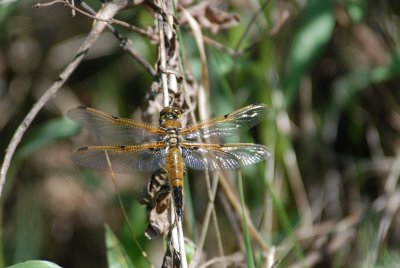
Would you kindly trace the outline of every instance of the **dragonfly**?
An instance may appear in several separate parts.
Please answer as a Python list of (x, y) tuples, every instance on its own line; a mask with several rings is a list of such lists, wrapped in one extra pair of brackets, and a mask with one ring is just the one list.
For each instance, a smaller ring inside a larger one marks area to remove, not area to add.
[(167, 170), (169, 182), (172, 187), (173, 200), (177, 215), (182, 218), (183, 208), (183, 178), (187, 167), (196, 170), (207, 170), (211, 171), (235, 169), (260, 162), (270, 157), (271, 153), (269, 149), (263, 145), (251, 143), (207, 143), (202, 141), (234, 135), (254, 126), (262, 120), (268, 108), (265, 104), (253, 104), (225, 115), (198, 122), (182, 127), (180, 122), (181, 112), (178, 107), (167, 107), (160, 111), (159, 126), (139, 121), (114, 116), (89, 107), (78, 107), (68, 111), (67, 116), (82, 127), (87, 129), (99, 137), (102, 144), (106, 143), (102, 139), (118, 145), (106, 145), (82, 147), (76, 150), (72, 157), (73, 161), (77, 164), (86, 167), (105, 170), (111, 170), (117, 173), (154, 172), (163, 167)]

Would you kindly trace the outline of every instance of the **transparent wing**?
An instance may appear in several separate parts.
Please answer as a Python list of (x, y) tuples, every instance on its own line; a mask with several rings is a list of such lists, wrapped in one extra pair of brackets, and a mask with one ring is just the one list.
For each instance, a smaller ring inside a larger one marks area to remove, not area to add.
[(134, 146), (92, 146), (79, 148), (72, 156), (74, 162), (79, 165), (92, 168), (106, 170), (111, 170), (107, 160), (107, 154), (110, 161), (113, 172), (120, 173), (132, 173), (140, 171), (145, 172), (152, 172), (158, 169), (165, 164), (165, 155), (166, 151), (164, 142), (157, 142)]
[(225, 136), (236, 134), (241, 131), (252, 127), (259, 123), (264, 116), (268, 108), (265, 104), (256, 104), (254, 105), (250, 105), (243, 108), (235, 111), (226, 115), (213, 118), (200, 122), (190, 125), (182, 129), (180, 132), (184, 139), (191, 141), (195, 141), (199, 138), (220, 137)]
[[(78, 107), (68, 111), (67, 116), (84, 128), (88, 129), (98, 136), (103, 143), (107, 142), (111, 142), (111, 144), (122, 144), (131, 145), (137, 143), (155, 141), (159, 139), (165, 132), (162, 128), (154, 126), (150, 124), (129, 119), (116, 117), (94, 109), (87, 107)], [(105, 141), (102, 139), (103, 137), (108, 139)]]
[(245, 143), (219, 144), (188, 143), (184, 142), (181, 144), (183, 157), (187, 167), (199, 170), (213, 170), (236, 169), (240, 167), (257, 163), (270, 157), (271, 153), (265, 146), (257, 144)]

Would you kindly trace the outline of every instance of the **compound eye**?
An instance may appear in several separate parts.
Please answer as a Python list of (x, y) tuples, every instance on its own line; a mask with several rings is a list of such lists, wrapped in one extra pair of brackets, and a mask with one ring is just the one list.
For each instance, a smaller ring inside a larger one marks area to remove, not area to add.
[(163, 108), (160, 112), (160, 117), (164, 118), (168, 116), (168, 114), (172, 113), (171, 112), (171, 108), (170, 107), (167, 107)]
[(173, 111), (173, 115), (175, 118), (179, 118), (181, 115), (180, 109), (176, 108), (174, 108)]

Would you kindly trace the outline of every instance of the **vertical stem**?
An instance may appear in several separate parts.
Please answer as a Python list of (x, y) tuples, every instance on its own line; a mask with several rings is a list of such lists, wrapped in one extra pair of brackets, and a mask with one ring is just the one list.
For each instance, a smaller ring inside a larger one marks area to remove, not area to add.
[[(177, 49), (177, 37), (174, 31), (174, 26), (173, 9), (172, 11), (173, 3), (167, 5), (166, 0), (158, 0), (157, 4), (159, 8), (156, 15), (157, 19), (159, 38), (159, 53), (158, 72), (161, 79), (161, 84), (163, 96), (163, 106), (167, 107), (171, 105), (169, 95), (169, 90), (175, 93), (179, 91), (176, 74), (169, 71), (174, 68), (173, 61), (175, 60), (174, 56), (176, 51), (170, 49)], [(181, 259), (181, 267), (186, 268), (188, 267), (186, 258), (185, 247), (181, 216), (176, 214), (176, 209), (172, 201), (171, 203), (170, 218), (173, 227), (171, 231), (172, 233), (171, 238), (174, 249), (179, 252)], [(174, 46), (169, 44), (176, 44)]]
[(178, 217), (176, 222), (177, 226), (178, 236), (179, 245), (179, 249), (181, 256), (181, 266), (182, 268), (186, 268), (188, 267), (187, 262), (184, 239), (182, 225), (182, 221), (181, 217)]
[(247, 267), (253, 268), (255, 267), (254, 262), (253, 256), (253, 252), (250, 239), (247, 223), (245, 206), (243, 189), (242, 176), (240, 171), (238, 171), (238, 187), (240, 198), (241, 203), (242, 219), (242, 225), (244, 238), (245, 242), (246, 254)]
[(184, 268), (188, 268), (186, 255), (185, 248), (183, 232), (182, 225), (182, 221), (181, 217), (176, 217), (176, 210), (174, 204), (174, 202), (170, 202), (171, 206), (170, 213), (170, 221), (176, 224), (173, 224), (173, 228), (171, 231), (172, 233), (171, 238), (174, 249), (175, 249), (180, 253), (181, 261), (181, 267)]
[(163, 15), (159, 12), (163, 12), (160, 10), (165, 10), (165, 5), (163, 1), (158, 1), (158, 4), (161, 8), (157, 14), (158, 27), (159, 37), (159, 55), (160, 59), (159, 66), (159, 73), (161, 70), (161, 84), (163, 91), (163, 106), (165, 107), (169, 106), (169, 100), (168, 85), (167, 76), (165, 72), (166, 68), (166, 56), (165, 39), (164, 26)]

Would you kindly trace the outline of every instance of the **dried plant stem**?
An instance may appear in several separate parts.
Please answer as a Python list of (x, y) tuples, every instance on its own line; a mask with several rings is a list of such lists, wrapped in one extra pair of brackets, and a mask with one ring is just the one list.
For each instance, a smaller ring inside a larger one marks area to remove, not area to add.
[(183, 14), (186, 18), (195, 38), (196, 43), (200, 57), (201, 63), (201, 83), (206, 93), (208, 100), (209, 90), (209, 78), (208, 73), (207, 58), (204, 45), (203, 34), (200, 26), (198, 23), (191, 15), (187, 10), (182, 7), (181, 8)]
[[(12, 157), (25, 132), (44, 105), (53, 97), (66, 81), (80, 63), (90, 48), (95, 42), (107, 25), (107, 23), (103, 21), (98, 21), (93, 24), (92, 29), (78, 50), (75, 57), (61, 73), (56, 81), (46, 91), (33, 106), (15, 132), (7, 148), (0, 172), (0, 196), (1, 196)], [(107, 2), (99, 11), (96, 16), (106, 20), (113, 17), (120, 10), (127, 5), (128, 0), (124, 1)]]
[(215, 40), (207, 36), (203, 35), (203, 39), (205, 43), (217, 49), (226, 53), (230, 56), (235, 57), (239, 57), (244, 52), (240, 51), (237, 51), (231, 48), (226, 46)]
[(255, 268), (254, 258), (253, 253), (250, 237), (248, 233), (248, 227), (246, 218), (248, 218), (244, 215), (248, 214), (246, 212), (244, 197), (243, 188), (242, 176), (240, 171), (237, 172), (238, 182), (238, 189), (240, 197), (241, 204), (242, 220), (242, 229), (246, 252), (246, 259), (247, 267), (254, 268)]
[[(219, 251), (220, 256), (223, 257), (224, 255), (223, 245), (220, 231), (218, 223), (218, 220), (214, 204), (215, 200), (215, 197), (217, 192), (219, 180), (219, 173), (213, 177), (213, 186), (211, 190), (210, 184), (209, 182), (207, 183), (209, 190), (208, 189), (209, 197), (209, 202), (212, 206), (211, 205), (212, 219), (216, 235), (217, 246)], [(226, 267), (225, 263), (220, 267)]]
[[(184, 16), (185, 16), (195, 38), (197, 47), (200, 55), (202, 76), (201, 81), (202, 86), (199, 90), (198, 97), (198, 107), (200, 120), (204, 120), (209, 117), (208, 98), (209, 100), (209, 77), (207, 65), (207, 58), (204, 45), (203, 33), (200, 26), (187, 10), (182, 7), (180, 7)], [(223, 247), (216, 214), (214, 204), (219, 178), (219, 173), (216, 174), (213, 181), (213, 186), (211, 187), (209, 172), (205, 171), (204, 174), (209, 200), (202, 227), (200, 238), (198, 242), (196, 251), (191, 263), (190, 267), (197, 267), (200, 261), (203, 248), (211, 217), (216, 235), (217, 244), (220, 256), (223, 257), (224, 255)], [(193, 112), (191, 112), (192, 120), (195, 121)], [(221, 266), (225, 268), (225, 263)], [(198, 142), (202, 142), (200, 138)]]
[(245, 259), (243, 254), (242, 252), (238, 252), (231, 255), (218, 257), (212, 259), (202, 264), (199, 268), (216, 267), (220, 267), (221, 264), (219, 263), (226, 264), (232, 264), (233, 267), (239, 266), (236, 264), (243, 263), (244, 259)]
[(163, 14), (161, 14), (162, 10), (166, 8), (164, 3), (163, 1), (159, 1), (158, 3), (159, 7), (162, 7), (157, 14), (156, 13), (157, 18), (159, 37), (159, 58), (160, 56), (159, 66), (161, 69), (161, 84), (163, 95), (163, 106), (165, 107), (169, 106), (169, 98), (168, 89), (167, 74), (165, 73), (166, 67), (166, 55), (165, 38), (164, 25)]
[[(196, 251), (191, 262), (190, 267), (198, 267), (200, 262), (201, 256), (202, 251), (206, 236), (208, 229), (209, 223), (212, 215), (215, 220), (217, 219), (215, 214), (214, 203), (215, 197), (217, 190), (219, 179), (219, 174), (216, 174), (215, 179), (214, 177), (212, 188), (210, 185), (210, 181), (208, 173), (206, 173), (206, 182), (208, 181), (207, 185), (209, 196), (209, 200), (203, 222), (202, 226), (203, 226), (201, 231), (200, 238), (196, 246)], [(220, 253), (222, 259), (223, 256), (223, 249), (221, 243), (218, 243)], [(220, 239), (219, 229), (217, 224), (216, 232)], [(226, 267), (225, 263), (222, 261), (221, 267)]]
[[(156, 74), (156, 72), (151, 64), (145, 59), (140, 55), (134, 47), (132, 40), (129, 39), (125, 37), (110, 24), (108, 24), (107, 27), (110, 31), (120, 42), (122, 49), (128, 52), (133, 58), (134, 59), (141, 64), (143, 68), (147, 70), (151, 75), (153, 78)], [(97, 14), (96, 13), (89, 5), (82, 1), (81, 0), (80, 6), (88, 12), (93, 15)]]
[(288, 173), (289, 181), (294, 192), (294, 197), (302, 218), (301, 222), (306, 226), (311, 227), (313, 223), (312, 216), (311, 208), (309, 203), (303, 181), (301, 177), (296, 155), (293, 148), (289, 148), (284, 156), (284, 164), (286, 165), (286, 169)]
[[(269, 0), (265, 0), (260, 7), (257, 12), (254, 13), (254, 14), (248, 23), (245, 30), (236, 45), (234, 50), (236, 51), (237, 55), (240, 55), (239, 52), (243, 42), (244, 42), (245, 38), (250, 32), (251, 27), (253, 26), (256, 21), (257, 17), (258, 17), (269, 2)], [(233, 59), (234, 61), (233, 65), (232, 80), (232, 88), (236, 90), (237, 85), (237, 81), (238, 61), (238, 57), (234, 57)]]
[[(73, 12), (75, 11), (92, 19), (99, 21), (107, 22), (109, 24), (114, 24), (122, 26), (142, 35), (154, 40), (155, 36), (154, 36), (145, 30), (133, 25), (127, 23), (123, 21), (112, 18), (101, 18), (90, 12), (89, 13), (76, 7), (74, 3), (71, 3), (67, 0), (55, 0), (50, 2), (44, 3), (39, 3), (33, 6), (36, 8), (46, 7), (51, 6), (55, 4), (62, 4), (70, 8)], [(81, 5), (85, 2), (79, 1)]]
[(176, 217), (176, 212), (175, 207), (173, 202), (171, 202), (170, 205), (170, 222), (174, 223), (171, 232), (171, 239), (174, 249), (178, 250), (180, 254), (181, 260), (181, 266), (182, 268), (186, 268), (188, 267), (185, 249), (184, 239), (182, 225), (182, 220), (180, 217)]
[(179, 245), (179, 249), (181, 257), (181, 266), (182, 268), (186, 268), (188, 267), (187, 262), (185, 247), (183, 232), (182, 225), (182, 219), (179, 217), (178, 217), (176, 222), (177, 226), (177, 230)]
[[(238, 214), (242, 217), (241, 206), (236, 195), (229, 183), (226, 177), (222, 174), (221, 175), (219, 180), (221, 187), (222, 187), (227, 198), (232, 207), (236, 212)], [(263, 239), (260, 235), (257, 230), (254, 226), (251, 219), (246, 211), (245, 210), (245, 215), (247, 223), (250, 237), (255, 240), (262, 249), (268, 254), (269, 254), (270, 250), (271, 250), (269, 246), (265, 243)]]
[[(173, 10), (169, 10), (173, 7), (172, 3), (168, 6), (164, 0), (160, 0), (156, 2), (158, 8), (156, 14), (159, 38), (158, 54), (159, 58), (157, 71), (161, 79), (160, 83), (161, 85), (163, 97), (163, 106), (166, 107), (171, 106), (169, 92), (169, 88), (173, 92), (178, 92), (179, 90), (177, 80), (178, 82), (177, 75), (178, 75), (170, 65), (173, 61), (173, 57), (174, 51), (170, 50), (175, 46), (170, 44), (175, 44), (176, 49), (177, 43), (176, 34), (173, 32), (174, 26)], [(181, 260), (181, 267), (186, 268), (188, 267), (187, 263), (182, 223), (181, 217), (176, 215), (176, 211), (173, 202), (171, 202), (171, 222), (174, 223), (171, 231), (172, 233), (172, 243), (175, 249), (179, 252)], [(167, 48), (166, 40), (169, 43)]]
[[(273, 208), (273, 200), (271, 195), (268, 195), (265, 199), (264, 221), (264, 229), (272, 238), (274, 217)], [(271, 185), (274, 185), (275, 158), (271, 157), (267, 162), (265, 166), (264, 178), (266, 182)], [(275, 263), (275, 247), (271, 246), (270, 251), (266, 255), (266, 263), (265, 267), (274, 267)], [(271, 146), (271, 151), (274, 151), (274, 145)], [(273, 141), (272, 144), (275, 144)]]
[[(132, 40), (125, 37), (117, 30), (115, 28), (112, 24), (122, 24), (120, 23), (116, 23), (116, 20), (113, 19), (109, 20), (102, 19), (96, 16), (96, 11), (91, 8), (88, 4), (83, 1), (79, 1), (80, 4), (83, 10), (79, 9), (71, 4), (65, 0), (56, 0), (51, 2), (45, 3), (36, 4), (35, 7), (38, 8), (43, 7), (47, 7), (53, 5), (57, 3), (62, 3), (69, 7), (74, 11), (75, 10), (82, 14), (98, 21), (102, 21), (107, 22), (107, 29), (118, 39), (123, 50), (129, 53), (133, 58), (135, 60), (154, 77), (156, 73), (152, 65), (138, 53), (134, 47)], [(155, 41), (159, 39), (152, 35), (144, 30), (129, 24), (129, 28), (134, 31)]]
[(122, 200), (117, 184), (115, 174), (113, 170), (111, 162), (108, 155), (107, 151), (104, 151), (111, 176), (112, 178), (113, 184), (117, 194), (117, 198), (123, 214), (125, 221), (132, 236), (132, 238), (135, 244), (141, 253), (142, 255), (148, 263), (151, 268), (154, 268), (154, 266), (151, 262), (148, 256), (148, 255), (141, 246), (139, 242), (136, 238), (134, 230), (132, 224), (131, 224)]
[(386, 196), (384, 213), (379, 223), (377, 233), (373, 243), (373, 249), (368, 257), (369, 262), (371, 265), (375, 265), (378, 257), (378, 253), (382, 248), (382, 246), (387, 239), (387, 236), (392, 223), (396, 214), (399, 210), (400, 204), (400, 191), (397, 186), (400, 174), (400, 151), (398, 151), (395, 159), (386, 180), (385, 186)]

